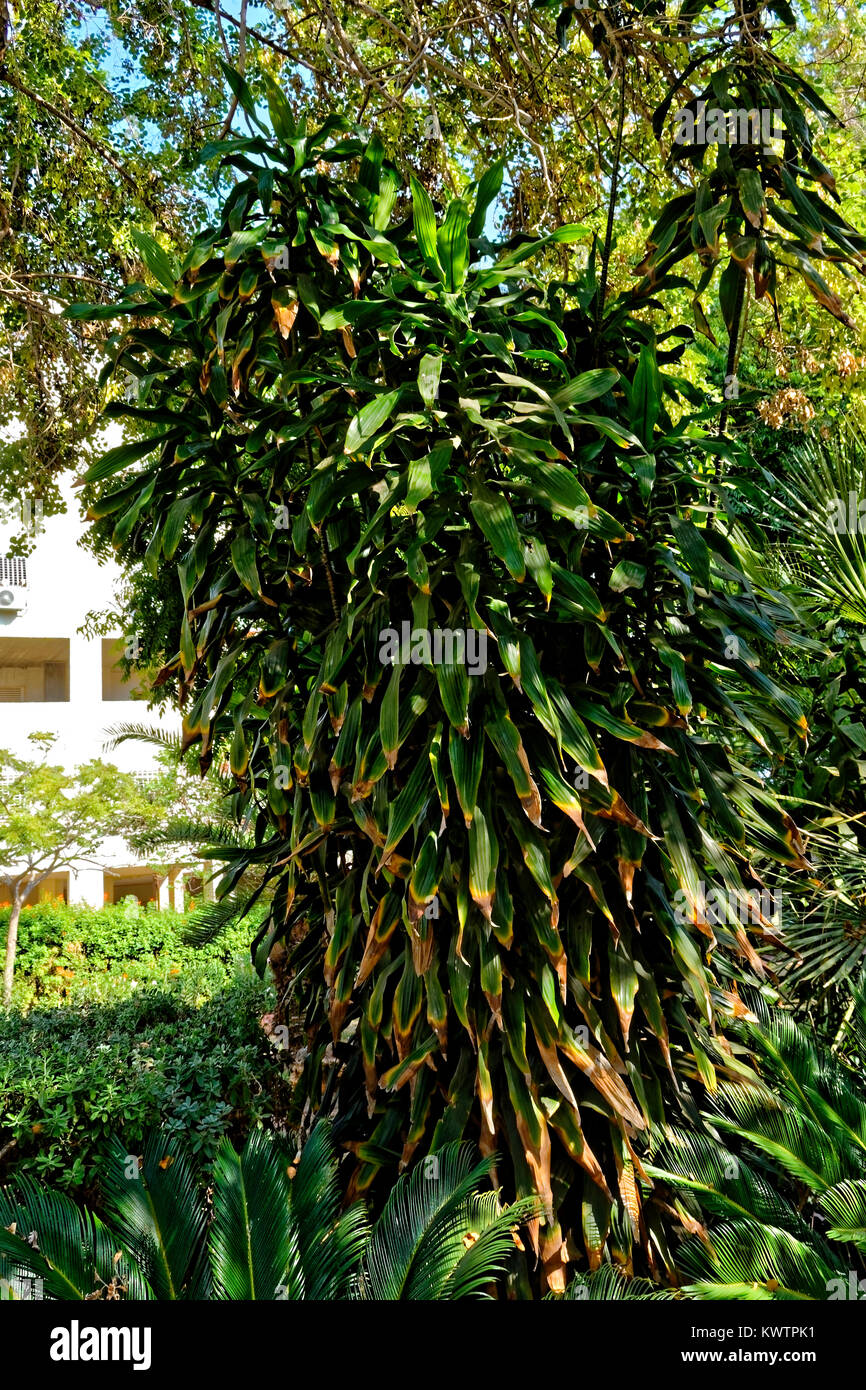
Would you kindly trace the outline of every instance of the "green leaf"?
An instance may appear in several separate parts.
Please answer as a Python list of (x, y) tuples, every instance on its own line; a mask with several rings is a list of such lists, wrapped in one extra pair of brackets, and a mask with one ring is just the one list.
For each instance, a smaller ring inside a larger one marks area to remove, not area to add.
[(261, 585), (256, 564), (256, 547), (255, 542), (248, 528), (243, 528), (233, 541), (231, 547), (231, 554), (232, 564), (243, 585), (253, 594), (257, 596), (261, 595)]
[(452, 293), (461, 289), (464, 283), (469, 262), (469, 241), (467, 233), (470, 217), (469, 210), (465, 202), (459, 198), (453, 198), (448, 205), (444, 222), (437, 232), (437, 250), (439, 262), (444, 272), (446, 289)]
[(443, 358), (438, 354), (425, 354), (421, 359), (418, 371), (418, 389), (425, 406), (431, 409), (435, 407), (438, 394)]
[(476, 809), (483, 764), (483, 738), (476, 731), (464, 739), (452, 725), (449, 731), (449, 758), (459, 803), (463, 812), (465, 823), (467, 827), (471, 824)]
[(166, 433), (118, 446), (108, 451), (99, 458), (84, 475), (84, 481), (88, 483), (102, 481), (115, 474), (170, 440), (179, 437), (174, 430)]
[(511, 575), (519, 582), (523, 581), (526, 571), (523, 547), (514, 515), (506, 498), (488, 488), (477, 480), (473, 485), (470, 506), (473, 516), (497, 557), (503, 562)]
[(760, 228), (765, 205), (764, 192), (760, 171), (755, 169), (741, 168), (737, 172), (737, 182), (740, 201), (747, 219), (755, 228)]
[(502, 186), (505, 162), (503, 158), (499, 158), (487, 169), (478, 183), (474, 207), (468, 226), (468, 235), (470, 240), (478, 239), (484, 234), (488, 209), (498, 196)]
[(131, 228), (131, 236), (145, 263), (153, 276), (165, 288), (173, 292), (178, 276), (167, 253), (153, 237), (138, 228)]
[(366, 442), (377, 434), (396, 408), (402, 394), (402, 387), (377, 396), (365, 405), (350, 423), (347, 432), (344, 447), (345, 454), (358, 453)]
[(645, 343), (641, 349), (636, 373), (634, 378), (631, 405), (630, 421), (634, 432), (647, 449), (651, 449), (654, 430), (661, 406), (662, 389), (655, 351), (651, 345)]
[(613, 368), (601, 368), (587, 371), (579, 375), (553, 393), (552, 400), (561, 407), (580, 405), (606, 394), (619, 379), (620, 373)]
[(445, 281), (437, 250), (437, 231), (435, 214), (429, 195), (413, 174), (410, 179), (412, 198), (413, 220), (416, 238), (424, 260), (436, 280)]
[(630, 588), (642, 588), (646, 580), (647, 570), (646, 566), (632, 561), (622, 560), (617, 564), (610, 577), (609, 584), (611, 589), (618, 594)]

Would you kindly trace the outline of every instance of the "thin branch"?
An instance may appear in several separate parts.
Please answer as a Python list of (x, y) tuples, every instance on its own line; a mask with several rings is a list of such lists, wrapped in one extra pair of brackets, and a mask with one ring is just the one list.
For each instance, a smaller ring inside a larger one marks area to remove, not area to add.
[[(246, 31), (247, 37), (252, 39), (270, 48), (274, 51), (305, 68), (321, 79), (326, 75), (298, 53), (292, 51), (258, 30), (247, 26)], [(239, 28), (240, 20), (220, 6), (216, 5), (210, 0), (190, 0), (193, 5)]]

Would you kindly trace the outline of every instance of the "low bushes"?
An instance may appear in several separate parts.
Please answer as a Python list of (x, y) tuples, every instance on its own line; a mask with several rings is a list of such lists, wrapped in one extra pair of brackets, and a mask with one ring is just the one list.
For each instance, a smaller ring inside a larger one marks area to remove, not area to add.
[[(258, 1020), (275, 1006), (273, 986), (257, 978), (249, 959), (249, 940), (255, 928), (247, 921), (224, 931), (217, 940), (196, 948), (183, 943), (182, 932), (190, 918), (128, 902), (98, 910), (49, 902), (24, 910), (12, 1010), (0, 1016), (0, 1182), (26, 1174), (84, 1198), (93, 1194), (98, 1161), (110, 1132), (120, 1133), (134, 1147), (152, 1127), (163, 1125), (180, 1135), (205, 1166), (211, 1162), (224, 1135), (239, 1143), (262, 1119), (279, 1128), (289, 1100), (280, 1054), (267, 1040)], [(8, 920), (8, 910), (0, 912), (0, 940)]]
[(57, 1188), (86, 1196), (91, 1194), (99, 1160), (110, 1132), (119, 1132), (132, 1147), (140, 1143), (147, 1129), (164, 1124), (207, 1164), (213, 1159), (223, 1135), (239, 1141), (263, 1118), (279, 1124), (289, 1098), (279, 1055), (267, 1040), (259, 1024), (260, 1015), (272, 1007), (273, 989), (253, 975), (239, 975), (199, 1008), (183, 1001), (178, 991), (147, 989), (121, 1002), (0, 1014), (0, 1183), (27, 1173)]
[[(182, 934), (191, 918), (129, 899), (119, 904), (98, 909), (47, 901), (22, 910), (12, 1003), (23, 1011), (35, 1006), (118, 1002), (138, 988), (179, 989), (184, 1000), (193, 1004), (202, 1002), (223, 987), (235, 961), (248, 959), (249, 942), (255, 930), (249, 919), (223, 931), (217, 940), (196, 948), (183, 943)], [(0, 942), (4, 942), (9, 916), (9, 908), (0, 910)]]

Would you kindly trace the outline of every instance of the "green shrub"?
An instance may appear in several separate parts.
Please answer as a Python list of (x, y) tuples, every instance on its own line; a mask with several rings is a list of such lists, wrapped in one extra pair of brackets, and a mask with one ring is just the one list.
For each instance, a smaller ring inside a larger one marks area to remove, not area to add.
[[(238, 962), (249, 960), (249, 943), (258, 925), (250, 918), (225, 929), (215, 941), (193, 947), (183, 943), (183, 932), (191, 918), (150, 904), (143, 907), (133, 898), (100, 909), (49, 901), (23, 909), (12, 1003), (20, 1010), (57, 1004), (116, 1003), (138, 989), (177, 990), (182, 999), (192, 1004), (201, 1003), (224, 987)], [(0, 940), (4, 939), (10, 909), (0, 909)]]
[(26, 1174), (78, 1195), (92, 1196), (98, 1162), (111, 1131), (119, 1133), (132, 1148), (141, 1143), (146, 1130), (164, 1124), (209, 1165), (224, 1135), (238, 1141), (265, 1119), (280, 1124), (289, 1096), (279, 1056), (260, 1028), (259, 1017), (273, 1007), (273, 989), (247, 968), (197, 1009), (176, 990), (146, 988), (121, 1001), (0, 1013), (0, 1182)]

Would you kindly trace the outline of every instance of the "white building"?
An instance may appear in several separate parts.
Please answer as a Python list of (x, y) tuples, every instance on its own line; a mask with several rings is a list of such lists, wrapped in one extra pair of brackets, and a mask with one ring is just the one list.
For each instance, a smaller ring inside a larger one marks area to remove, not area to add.
[[(9, 538), (21, 529), (21, 521), (0, 521), (0, 746), (27, 760), (40, 756), (27, 736), (36, 731), (51, 731), (57, 736), (49, 760), (70, 768), (100, 756), (125, 771), (144, 777), (156, 771), (156, 750), (150, 745), (127, 741), (109, 754), (105, 752), (108, 728), (130, 722), (177, 728), (181, 721), (148, 709), (145, 701), (132, 699), (115, 663), (124, 646), (122, 637), (89, 640), (78, 633), (88, 611), (109, 609), (121, 575), (115, 565), (100, 563), (78, 544), (86, 524), (79, 519), (78, 497), (69, 481), (62, 489), (68, 510), (65, 515), (39, 520), (40, 503), (23, 504), (24, 519), (36, 528), (35, 547), (25, 561), (5, 556)], [(114, 837), (104, 840), (94, 862), (74, 862), (34, 890), (33, 900), (54, 896), (98, 907), (132, 894), (144, 902), (156, 899), (164, 906), (183, 907), (183, 882), (176, 869), (166, 876), (153, 874), (143, 862), (136, 862), (124, 840)]]

